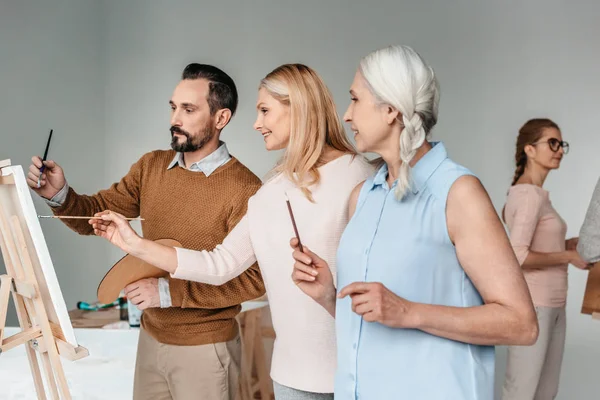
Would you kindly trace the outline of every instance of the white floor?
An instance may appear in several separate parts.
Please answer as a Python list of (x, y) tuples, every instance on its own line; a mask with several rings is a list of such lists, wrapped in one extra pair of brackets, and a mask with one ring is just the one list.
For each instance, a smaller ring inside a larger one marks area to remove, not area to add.
[[(87, 348), (91, 354), (87, 357), (73, 362), (62, 359), (62, 363), (73, 399), (98, 400), (102, 399), (125, 400), (131, 400), (133, 391), (133, 375), (139, 330), (135, 329), (128, 330), (98, 329), (76, 329), (75, 333), (79, 344)], [(0, 354), (0, 400), (37, 400), (27, 357), (23, 345)], [(7, 328), (6, 336), (19, 332), (17, 328)]]

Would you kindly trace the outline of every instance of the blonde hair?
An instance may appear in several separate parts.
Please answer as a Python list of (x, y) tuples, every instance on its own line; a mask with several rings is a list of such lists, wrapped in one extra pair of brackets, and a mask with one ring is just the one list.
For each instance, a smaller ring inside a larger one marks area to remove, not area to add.
[(399, 171), (395, 194), (397, 199), (403, 198), (411, 184), (410, 163), (419, 147), (423, 144), (430, 131), (437, 124), (439, 97), (439, 85), (433, 69), (424, 61), (418, 53), (408, 46), (392, 46), (372, 52), (360, 61), (359, 69), (369, 88), (379, 104), (390, 105), (401, 113), (403, 130), (400, 136), (400, 157), (402, 162)]
[(290, 107), (290, 136), (288, 145), (282, 158), (271, 172), (270, 176), (282, 173), (300, 189), (310, 201), (314, 201), (308, 187), (319, 183), (320, 177), (318, 167), (323, 164), (323, 154), (326, 147), (355, 155), (357, 152), (347, 137), (339, 117), (330, 91), (316, 72), (303, 64), (285, 64), (270, 72), (261, 82), (258, 89), (263, 88), (272, 96), (283, 104)]

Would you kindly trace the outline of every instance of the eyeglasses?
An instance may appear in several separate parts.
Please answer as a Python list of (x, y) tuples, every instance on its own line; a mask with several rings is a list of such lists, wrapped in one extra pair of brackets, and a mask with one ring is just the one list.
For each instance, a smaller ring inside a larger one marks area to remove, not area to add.
[(535, 145), (540, 144), (547, 143), (552, 151), (557, 153), (562, 146), (564, 154), (568, 154), (569, 150), (569, 143), (565, 141), (561, 141), (555, 138), (550, 138), (546, 141), (545, 141), (533, 143), (530, 145)]

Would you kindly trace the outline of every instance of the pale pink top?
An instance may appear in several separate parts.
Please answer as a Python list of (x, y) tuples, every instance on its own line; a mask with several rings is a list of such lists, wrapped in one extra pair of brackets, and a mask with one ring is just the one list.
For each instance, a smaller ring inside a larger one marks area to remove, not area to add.
[[(565, 222), (553, 207), (550, 201), (548, 192), (540, 187), (529, 184), (518, 184), (510, 188), (505, 209), (505, 218), (510, 236), (510, 240), (520, 265), (522, 266), (530, 251), (542, 253), (560, 252), (565, 251), (565, 243), (567, 227)], [(566, 303), (568, 280), (568, 263), (535, 269), (523, 269), (523, 271), (535, 306), (550, 307), (563, 307)]]
[(182, 279), (220, 285), (237, 276), (258, 260), (268, 296), (274, 330), (276, 334), (271, 367), (271, 377), (276, 383), (296, 389), (312, 392), (333, 393), (336, 364), (336, 349), (335, 320), (327, 311), (299, 289), (291, 279), (294, 262), (289, 241), (295, 235), (286, 204), (286, 194), (291, 204), (301, 240), (311, 250), (327, 261), (335, 279), (336, 273), (336, 253), (339, 241), (348, 221), (348, 201), (353, 188), (373, 173), (373, 167), (361, 156), (344, 155), (320, 167), (320, 183), (310, 188), (315, 202), (310, 201), (285, 175), (280, 175), (266, 182), (249, 201), (247, 213), (220, 245), (210, 251), (196, 251), (177, 248), (178, 266), (172, 277)]

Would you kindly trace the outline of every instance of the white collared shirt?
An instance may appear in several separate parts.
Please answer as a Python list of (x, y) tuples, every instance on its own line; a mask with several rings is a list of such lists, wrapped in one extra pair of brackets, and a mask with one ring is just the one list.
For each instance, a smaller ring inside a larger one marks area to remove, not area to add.
[(167, 168), (169, 170), (178, 165), (178, 166), (194, 172), (203, 172), (207, 177), (211, 174), (218, 168), (232, 159), (225, 143), (221, 141), (218, 149), (201, 160), (194, 163), (187, 168), (184, 161), (184, 153), (178, 152)]

